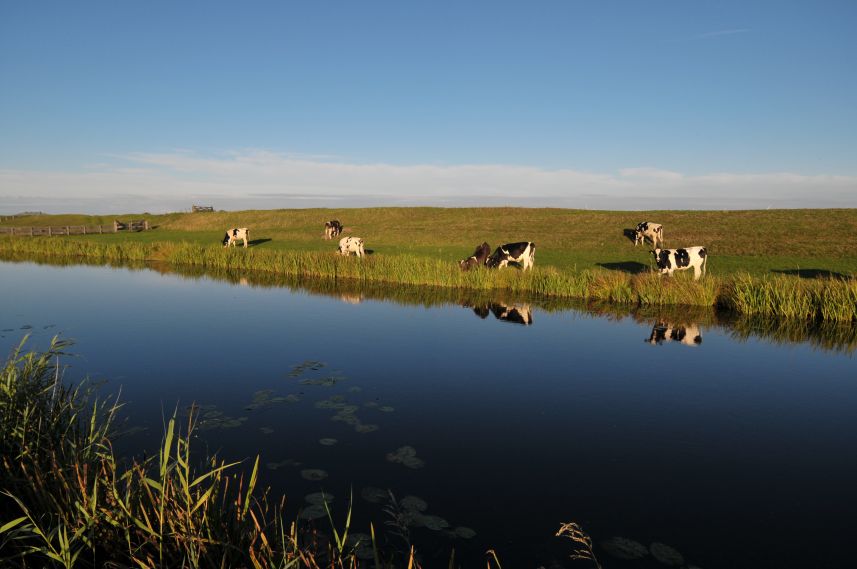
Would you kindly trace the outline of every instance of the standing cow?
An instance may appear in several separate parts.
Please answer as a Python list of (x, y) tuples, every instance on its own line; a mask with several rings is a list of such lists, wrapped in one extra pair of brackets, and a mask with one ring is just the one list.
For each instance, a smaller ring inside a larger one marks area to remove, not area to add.
[(358, 257), (361, 257), (365, 255), (364, 242), (362, 238), (356, 237), (345, 237), (340, 240), (338, 249), (339, 255), (348, 256), (353, 253)]
[(657, 248), (651, 253), (654, 255), (658, 270), (662, 274), (672, 276), (673, 272), (693, 268), (694, 272), (694, 280), (698, 280), (706, 272), (707, 252), (705, 247), (698, 246), (678, 249), (663, 249)]
[(249, 232), (249, 228), (231, 228), (226, 230), (226, 232), (222, 241), (223, 247), (235, 246), (239, 239), (243, 240), (243, 247), (248, 248)]
[(473, 254), (469, 257), (460, 261), (459, 264), (461, 270), (467, 271), (474, 267), (480, 266), (484, 266), (491, 252), (488, 242), (484, 242), (477, 247)]
[(490, 268), (502, 268), (507, 266), (511, 262), (515, 262), (520, 264), (523, 270), (530, 269), (534, 266), (534, 258), (536, 245), (532, 242), (518, 242), (502, 245), (497, 248), (491, 256), (487, 260), (486, 265)]
[(663, 230), (663, 225), (651, 222), (641, 222), (636, 226), (635, 233), (635, 247), (640, 243), (645, 244), (645, 239), (648, 238), (652, 243), (654, 247), (664, 247)]
[(338, 236), (342, 233), (343, 228), (341, 224), (338, 220), (331, 220), (325, 223), (325, 239), (331, 239)]

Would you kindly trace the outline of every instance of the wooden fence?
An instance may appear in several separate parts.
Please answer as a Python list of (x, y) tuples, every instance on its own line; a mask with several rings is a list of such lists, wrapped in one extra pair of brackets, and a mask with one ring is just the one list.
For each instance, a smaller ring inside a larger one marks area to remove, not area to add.
[(47, 236), (70, 235), (79, 235), (113, 233), (124, 231), (132, 231), (132, 232), (149, 230), (150, 228), (148, 220), (134, 220), (126, 222), (115, 221), (110, 225), (96, 225), (92, 226), (80, 225), (55, 226), (37, 227), (0, 227), (0, 234), (4, 234), (16, 236)]

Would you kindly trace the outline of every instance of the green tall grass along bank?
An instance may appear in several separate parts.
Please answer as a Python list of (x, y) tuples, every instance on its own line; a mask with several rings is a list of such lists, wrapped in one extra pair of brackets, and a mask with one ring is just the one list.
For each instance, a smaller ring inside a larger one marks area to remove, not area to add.
[(176, 266), (191, 266), (218, 271), (243, 272), (260, 272), (297, 277), (343, 279), (370, 282), (453, 288), (480, 291), (508, 291), (513, 293), (596, 300), (632, 305), (686, 305), (723, 307), (742, 313), (818, 320), (857, 321), (857, 280), (849, 278), (805, 279), (788, 275), (756, 276), (741, 273), (718, 277), (709, 275), (699, 281), (693, 281), (687, 272), (668, 279), (651, 272), (636, 274), (607, 270), (560, 270), (554, 267), (535, 267), (532, 271), (506, 270), (492, 271), (486, 270), (460, 271), (455, 263), (436, 258), (406, 254), (392, 255), (370, 255), (363, 258), (343, 257), (329, 251), (287, 251), (253, 248), (224, 248), (183, 242), (151, 242), (104, 243), (48, 238), (0, 238), (0, 253), (11, 255), (44, 255), (64, 258), (83, 257), (96, 259), (102, 262), (162, 260)]

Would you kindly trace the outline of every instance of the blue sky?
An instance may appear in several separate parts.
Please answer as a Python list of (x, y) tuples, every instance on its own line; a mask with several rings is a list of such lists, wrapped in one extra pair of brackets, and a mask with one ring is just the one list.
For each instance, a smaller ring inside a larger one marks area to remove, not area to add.
[(94, 211), (164, 211), (189, 207), (192, 200), (207, 200), (222, 208), (431, 204), (440, 205), (508, 204), (600, 208), (857, 207), (857, 2), (628, 1), (616, 2), (2, 2), (0, 12), (0, 214), (23, 209)]

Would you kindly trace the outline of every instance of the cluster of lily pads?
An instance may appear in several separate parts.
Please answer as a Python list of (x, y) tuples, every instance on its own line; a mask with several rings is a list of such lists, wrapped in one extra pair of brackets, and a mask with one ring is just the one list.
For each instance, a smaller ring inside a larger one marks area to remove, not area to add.
[(315, 402), (315, 407), (319, 409), (332, 410), (336, 410), (335, 414), (330, 417), (332, 421), (342, 422), (352, 427), (357, 432), (363, 434), (376, 431), (381, 427), (376, 424), (363, 423), (356, 414), (359, 409), (359, 405), (351, 404), (341, 395), (334, 395), (329, 398)]
[(295, 403), (300, 401), (300, 397), (294, 394), (290, 394), (286, 396), (274, 396), (274, 390), (270, 389), (254, 391), (252, 402), (244, 407), (244, 410), (250, 411), (282, 403)]
[(407, 445), (398, 448), (393, 452), (387, 453), (386, 458), (389, 462), (398, 463), (412, 469), (417, 469), (421, 468), (426, 464), (423, 460), (417, 457), (416, 449)]
[(235, 417), (227, 416), (214, 405), (196, 405), (188, 408), (188, 411), (198, 410), (199, 414), (198, 428), (202, 430), (227, 429), (240, 427), (247, 421), (247, 417)]
[(477, 534), (473, 529), (463, 526), (451, 528), (449, 523), (442, 517), (426, 513), (428, 509), (428, 503), (420, 497), (408, 495), (398, 501), (389, 490), (368, 486), (361, 489), (361, 496), (365, 501), (376, 504), (386, 504), (385, 511), (394, 516), (394, 523), (400, 527), (411, 529), (424, 528), (441, 533), (447, 537), (452, 538), (471, 539)]
[(698, 567), (686, 565), (684, 557), (681, 553), (671, 546), (658, 542), (651, 543), (648, 547), (637, 541), (617, 536), (606, 539), (600, 543), (601, 547), (611, 556), (618, 559), (631, 561), (643, 559), (650, 555), (659, 562), (670, 567), (683, 567), (687, 569), (699, 569)]

